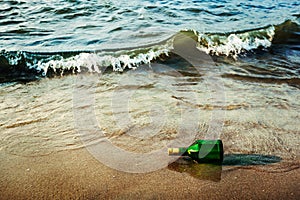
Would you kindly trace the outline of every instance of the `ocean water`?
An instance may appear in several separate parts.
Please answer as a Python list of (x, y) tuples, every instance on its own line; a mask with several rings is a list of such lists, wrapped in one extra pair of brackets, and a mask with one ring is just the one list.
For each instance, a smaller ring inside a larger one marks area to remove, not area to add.
[[(284, 165), (287, 169), (291, 166), (299, 166), (300, 60), (300, 3), (296, 1), (257, 0), (249, 1), (230, 0), (198, 1), (164, 0), (160, 1), (88, 0), (81, 1), (71, 0), (48, 1), (2, 0), (0, 4), (0, 139), (1, 143), (0, 150), (10, 155), (29, 156), (44, 156), (54, 152), (70, 150), (86, 147), (98, 159), (110, 167), (129, 172), (144, 172), (156, 170), (173, 161), (167, 154), (166, 148), (172, 146), (187, 146), (197, 139), (223, 139), (225, 154), (236, 155), (251, 154), (265, 156), (275, 156), (292, 165)], [(261, 159), (253, 162), (259, 164)]]

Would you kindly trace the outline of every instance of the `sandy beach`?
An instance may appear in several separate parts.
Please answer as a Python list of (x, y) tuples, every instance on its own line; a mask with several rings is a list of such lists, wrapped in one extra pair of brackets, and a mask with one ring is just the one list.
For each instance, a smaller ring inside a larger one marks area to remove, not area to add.
[[(300, 91), (300, 12), (300, 1), (267, 0), (237, 1), (196, 1), (84, 0), (80, 1), (68, 0), (49, 1), (3, 0), (0, 4), (0, 200), (107, 199), (266, 199), (282, 200), (300, 199)], [(191, 160), (168, 155), (168, 148), (188, 147), (197, 140), (223, 140), (224, 158), (222, 165), (198, 164)]]
[[(249, 167), (223, 166), (220, 179), (213, 179), (211, 181), (209, 176), (197, 178), (188, 173), (189, 165), (177, 163), (186, 167), (187, 172), (180, 172), (166, 168), (154, 172), (137, 174), (126, 173), (114, 170), (100, 163), (88, 153), (84, 148), (80, 150), (64, 151), (40, 157), (23, 157), (7, 155), (2, 150), (0, 153), (1, 162), (0, 167), (0, 199), (113, 199), (298, 199), (300, 194), (299, 189), (300, 185), (299, 180), (300, 170), (297, 164), (287, 171), (279, 169), (282, 164), (276, 164), (277, 171), (269, 172), (270, 166), (265, 166), (261, 171), (259, 167), (253, 168)], [(214, 176), (212, 172), (210, 175)]]

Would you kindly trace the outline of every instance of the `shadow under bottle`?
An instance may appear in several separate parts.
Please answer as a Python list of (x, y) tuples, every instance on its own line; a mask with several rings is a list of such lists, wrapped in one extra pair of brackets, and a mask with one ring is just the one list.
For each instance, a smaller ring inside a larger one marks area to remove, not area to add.
[(267, 155), (253, 154), (224, 154), (222, 140), (197, 140), (190, 146), (186, 148), (181, 147), (179, 148), (169, 148), (168, 151), (169, 155), (176, 156), (180, 156), (178, 160), (168, 165), (168, 169), (182, 173), (185, 172), (198, 179), (205, 180), (209, 180), (217, 182), (221, 180), (222, 166), (241, 166), (262, 165), (266, 165), (282, 161), (280, 157)]

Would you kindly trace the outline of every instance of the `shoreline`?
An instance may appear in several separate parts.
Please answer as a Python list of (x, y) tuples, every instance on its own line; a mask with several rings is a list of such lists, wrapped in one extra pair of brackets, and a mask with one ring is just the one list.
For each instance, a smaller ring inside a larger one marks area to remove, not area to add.
[(117, 171), (106, 166), (100, 163), (84, 149), (57, 152), (45, 156), (35, 157), (24, 157), (8, 155), (1, 149), (0, 154), (1, 161), (0, 168), (0, 191), (1, 195), (0, 199), (200, 199), (297, 199), (300, 195), (299, 189), (300, 185), (299, 181), (300, 173), (299, 164), (289, 171), (283, 172), (278, 171), (273, 173), (261, 170), (255, 170), (246, 167), (240, 167), (222, 166), (222, 171), (220, 179), (211, 179), (212, 176), (200, 179), (189, 174), (189, 164), (184, 171), (180, 172), (170, 168), (170, 166), (153, 172), (141, 174), (133, 174)]

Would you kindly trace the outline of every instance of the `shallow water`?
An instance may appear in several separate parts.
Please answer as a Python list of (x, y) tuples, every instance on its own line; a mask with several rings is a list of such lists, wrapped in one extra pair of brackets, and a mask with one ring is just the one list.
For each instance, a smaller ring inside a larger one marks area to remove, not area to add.
[[(12, 84), (1, 87), (1, 150), (9, 154), (21, 156), (43, 156), (55, 152), (74, 149), (97, 146), (107, 139), (116, 147), (127, 153), (138, 153), (142, 155), (144, 160), (153, 159), (146, 154), (159, 151), (156, 160), (165, 159), (168, 163), (174, 161), (174, 158), (168, 158), (166, 148), (172, 146), (185, 146), (198, 138), (220, 138), (224, 141), (225, 154), (253, 154), (277, 156), (287, 162), (298, 162), (300, 153), (299, 142), (299, 126), (296, 119), (299, 118), (299, 92), (297, 88), (284, 84), (273, 86), (267, 83), (248, 82), (245, 87), (244, 81), (225, 79), (224, 84), (225, 102), (219, 103), (211, 102), (207, 85), (200, 81), (198, 77), (173, 75), (165, 72), (161, 73), (150, 70), (147, 65), (139, 70), (117, 75), (105, 74), (94, 84), (89, 85), (83, 84), (87, 80), (95, 80), (95, 76), (91, 75), (77, 76), (68, 76), (61, 78), (44, 79), (26, 84)], [(95, 101), (91, 106), (86, 99), (80, 99), (76, 93), (81, 90), (77, 88), (84, 87)], [(212, 123), (222, 124), (221, 131), (217, 133), (207, 129), (213, 127)], [(221, 113), (225, 118), (214, 118), (214, 112)], [(96, 116), (90, 116), (89, 109), (90, 105)], [(102, 131), (104, 135), (99, 134), (91, 125)], [(112, 157), (108, 152), (107, 154), (108, 159)], [(252, 161), (259, 164), (261, 160)], [(76, 118), (77, 114), (81, 119)], [(79, 106), (76, 102), (81, 102)]]

